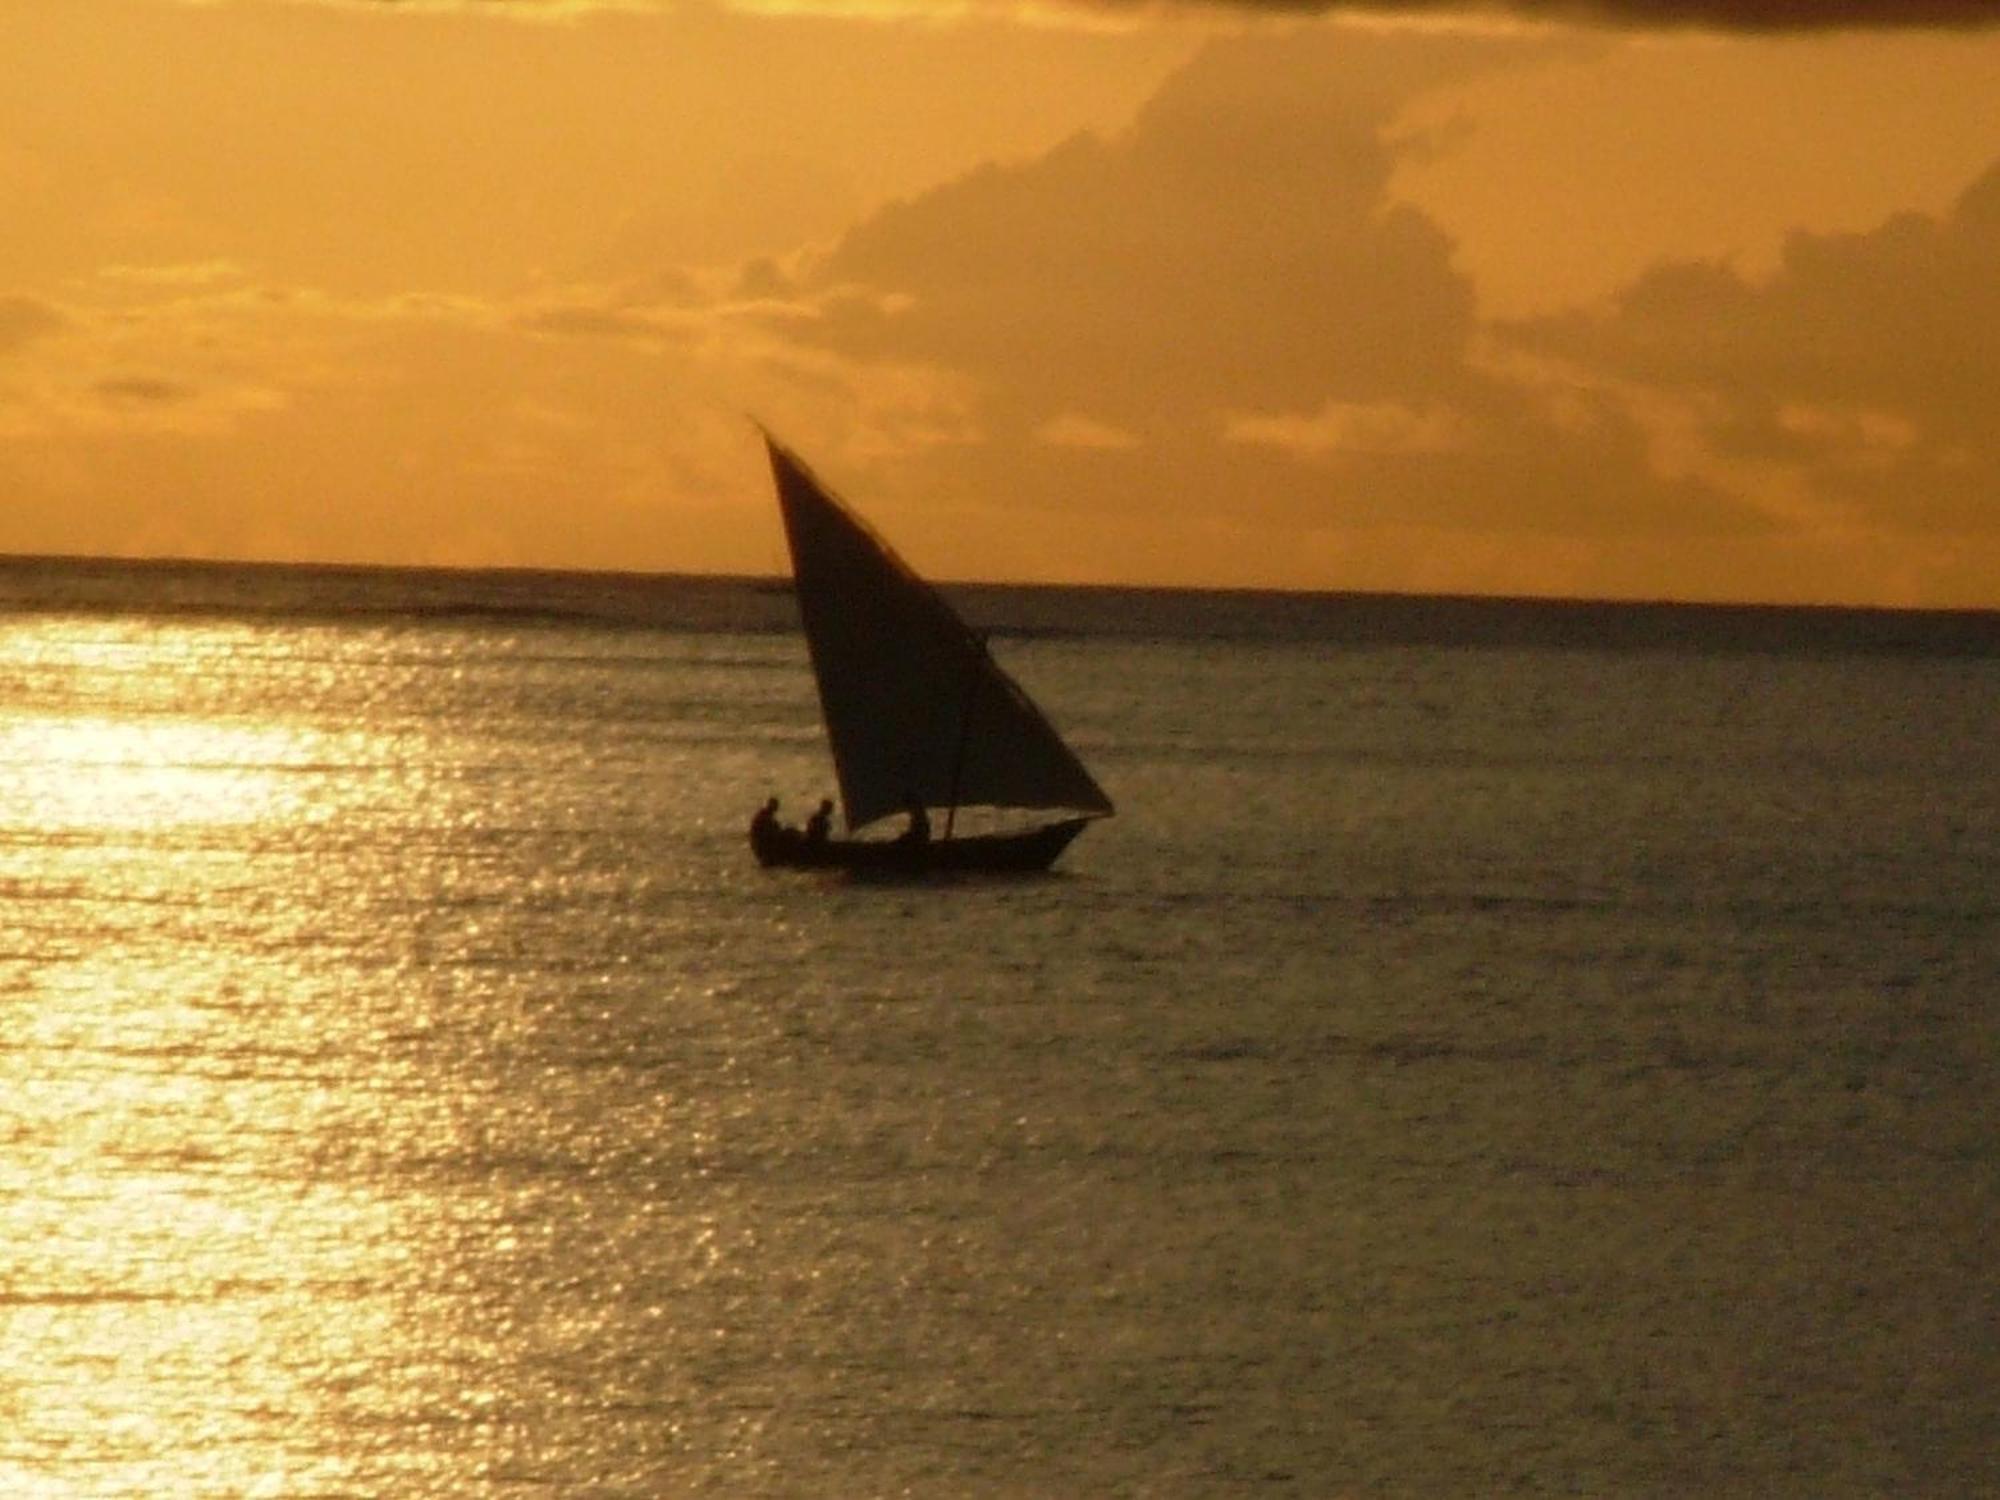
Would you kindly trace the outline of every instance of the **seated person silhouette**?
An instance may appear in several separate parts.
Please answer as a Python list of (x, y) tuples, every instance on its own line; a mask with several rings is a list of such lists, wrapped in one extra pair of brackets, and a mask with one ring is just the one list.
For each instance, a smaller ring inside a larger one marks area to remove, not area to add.
[(749, 840), (754, 853), (761, 862), (767, 862), (793, 833), (778, 821), (777, 814), (780, 803), (777, 797), (771, 796), (753, 817), (749, 830)]
[(810, 845), (818, 845), (826, 843), (830, 836), (833, 802), (829, 799), (823, 799), (808, 821), (805, 828), (805, 840)]

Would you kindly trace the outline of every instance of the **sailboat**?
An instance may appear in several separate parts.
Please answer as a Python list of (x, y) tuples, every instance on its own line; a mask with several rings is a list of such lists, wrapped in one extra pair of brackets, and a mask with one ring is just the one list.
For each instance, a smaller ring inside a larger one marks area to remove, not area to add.
[[(983, 639), (796, 455), (766, 432), (766, 443), (793, 567), (795, 590), (838, 784), (845, 837), (808, 838), (797, 831), (763, 826), (753, 830), (752, 849), (763, 865), (913, 875), (941, 872), (1033, 872), (1047, 869), (1090, 821), (1114, 812), (1110, 799), (1026, 692), (993, 660)], [(957, 815), (967, 807), (1059, 815), (1023, 829), (960, 834)], [(858, 832), (900, 812), (910, 819), (900, 838), (854, 837)], [(928, 833), (931, 809), (944, 811), (942, 835)]]

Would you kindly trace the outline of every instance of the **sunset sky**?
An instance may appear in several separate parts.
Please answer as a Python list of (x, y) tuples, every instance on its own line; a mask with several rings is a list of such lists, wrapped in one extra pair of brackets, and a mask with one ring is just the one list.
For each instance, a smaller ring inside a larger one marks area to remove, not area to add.
[(1606, 0), (1174, 6), (1053, 0), (0, 0), (0, 551), (772, 573), (784, 553), (752, 414), (786, 437), (927, 571), (941, 577), (2000, 607), (2000, 4), (1993, 0)]

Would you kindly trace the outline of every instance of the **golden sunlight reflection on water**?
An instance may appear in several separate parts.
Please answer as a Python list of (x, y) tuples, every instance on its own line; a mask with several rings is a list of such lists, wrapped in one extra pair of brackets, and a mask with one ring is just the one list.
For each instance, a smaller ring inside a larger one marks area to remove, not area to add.
[[(55, 620), (0, 628), (0, 896), (7, 898), (0, 924), (0, 1364), (0, 1492), (10, 1496), (293, 1494), (337, 1484), (347, 1460), (322, 1434), (353, 1378), (407, 1332), (398, 1292), (413, 1258), (410, 1205), (362, 1177), (320, 1169), (366, 1129), (451, 1131), (450, 1114), (421, 1106), (401, 1118), (394, 1070), (358, 1079), (342, 1044), (374, 1020), (339, 1008), (339, 989), (307, 982), (301, 945), (283, 940), (324, 919), (319, 907), (368, 871), (330, 869), (304, 881), (283, 851), (392, 787), (324, 773), (331, 762), (366, 765), (387, 760), (304, 691), (319, 668), (294, 663), (256, 626)], [(248, 702), (227, 683), (248, 653), (278, 691)]]
[(33, 799), (40, 819), (50, 828), (146, 829), (172, 825), (255, 823), (283, 811), (300, 815), (308, 809), (284, 806), (285, 777), (274, 768), (298, 751), (297, 741), (282, 728), (215, 725), (198, 722), (135, 724), (102, 717), (94, 720), (16, 722), (0, 734), (0, 762), (14, 769), (19, 791)]
[[(675, 939), (675, 863), (643, 829), (666, 778), (712, 759), (705, 709), (675, 706), (668, 736), (648, 721), (577, 739), (576, 664), (561, 638), (388, 624), (66, 617), (0, 622), (0, 1497), (468, 1494), (507, 1486), (581, 1431), (635, 1427), (651, 1453), (687, 1424), (659, 1409), (658, 1369), (600, 1370), (606, 1321), (632, 1316), (584, 1268), (642, 1262), (634, 1243), (691, 1244), (672, 1277), (637, 1287), (654, 1316), (706, 1328), (685, 1301), (740, 1239), (704, 1206), (640, 1203), (623, 1219), (603, 1207), (605, 1173), (632, 1168), (635, 1142), (664, 1137), (711, 1152), (716, 1105), (621, 1082), (627, 1016), (651, 1016), (657, 991), (632, 1004), (634, 956)], [(605, 667), (620, 692), (652, 663), (613, 641)]]
[(0, 682), (14, 688), (0, 733), (0, 791), (12, 806), (29, 809), (44, 830), (140, 830), (211, 823), (237, 824), (310, 815), (310, 809), (287, 801), (286, 770), (320, 758), (311, 735), (280, 717), (257, 722), (203, 713), (202, 689), (215, 666), (256, 638), (248, 627), (217, 625), (170, 628), (64, 621), (0, 629)]

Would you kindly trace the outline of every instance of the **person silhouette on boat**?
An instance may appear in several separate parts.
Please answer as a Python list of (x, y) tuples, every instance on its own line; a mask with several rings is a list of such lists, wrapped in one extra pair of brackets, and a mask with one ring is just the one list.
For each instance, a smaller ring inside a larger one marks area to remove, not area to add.
[(767, 862), (790, 831), (780, 823), (777, 816), (781, 801), (775, 796), (770, 796), (754, 816), (749, 827), (749, 838), (753, 851), (760, 861)]
[(822, 799), (817, 809), (807, 821), (804, 834), (806, 843), (811, 846), (825, 845), (830, 838), (833, 803), (830, 799)]
[(905, 805), (908, 816), (908, 823), (902, 834), (898, 837), (897, 842), (905, 845), (920, 846), (927, 844), (931, 836), (930, 822), (924, 804), (911, 792), (905, 796)]

